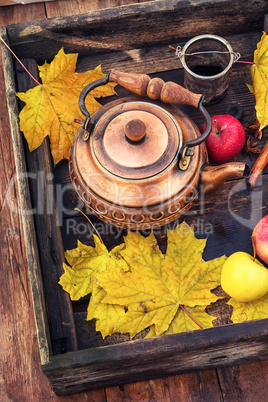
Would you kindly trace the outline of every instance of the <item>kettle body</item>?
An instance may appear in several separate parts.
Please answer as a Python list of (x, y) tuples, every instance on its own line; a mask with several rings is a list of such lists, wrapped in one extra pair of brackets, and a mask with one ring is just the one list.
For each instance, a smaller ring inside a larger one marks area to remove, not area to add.
[[(75, 137), (70, 151), (69, 166), (70, 176), (75, 189), (87, 207), (104, 222), (132, 230), (150, 229), (168, 224), (190, 209), (193, 203), (199, 197), (200, 185), (204, 174), (207, 189), (216, 187), (229, 177), (243, 174), (244, 168), (243, 164), (229, 166), (227, 175), (222, 176), (222, 169), (209, 168), (205, 141), (211, 130), (211, 120), (203, 105), (202, 95), (196, 95), (172, 82), (167, 83), (157, 78), (152, 79), (144, 74), (121, 73), (113, 70), (103, 79), (91, 84), (83, 90), (80, 96), (80, 107), (86, 118)], [(118, 99), (103, 106), (90, 116), (85, 106), (85, 98), (92, 89), (109, 81), (117, 82), (139, 95)], [(173, 103), (189, 104), (199, 108), (205, 117), (207, 125), (206, 131), (201, 135), (195, 123), (177, 107)], [(217, 179), (217, 169), (221, 172), (219, 184)], [(209, 182), (212, 176), (213, 185)]]

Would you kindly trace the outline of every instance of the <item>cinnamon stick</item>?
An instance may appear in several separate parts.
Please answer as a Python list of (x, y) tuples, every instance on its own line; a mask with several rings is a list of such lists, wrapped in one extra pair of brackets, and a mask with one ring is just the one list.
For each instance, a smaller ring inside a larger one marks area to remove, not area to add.
[(258, 157), (251, 170), (251, 172), (248, 178), (247, 179), (247, 184), (248, 184), (253, 187), (256, 184), (257, 180), (261, 174), (265, 167), (268, 163), (268, 140), (265, 146), (262, 151)]

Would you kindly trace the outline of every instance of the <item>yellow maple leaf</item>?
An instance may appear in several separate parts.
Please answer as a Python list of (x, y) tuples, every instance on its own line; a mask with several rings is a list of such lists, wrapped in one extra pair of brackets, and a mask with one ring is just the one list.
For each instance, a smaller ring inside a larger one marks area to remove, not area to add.
[(168, 230), (167, 234), (168, 242), (166, 255), (161, 252), (152, 233), (146, 238), (139, 233), (129, 232), (125, 238), (125, 243), (116, 247), (109, 252), (96, 236), (94, 236), (95, 247), (87, 246), (79, 242), (76, 249), (67, 251), (65, 255), (68, 263), (63, 265), (65, 272), (60, 279), (60, 284), (70, 295), (72, 300), (77, 300), (87, 294), (91, 293), (87, 314), (87, 320), (96, 319), (96, 330), (101, 332), (104, 337), (114, 332), (129, 333), (132, 338), (146, 328), (151, 328), (146, 337), (185, 331), (212, 326), (213, 317), (208, 315), (205, 311), (206, 306), (219, 298), (210, 291), (220, 285), (221, 269), (226, 257), (217, 258), (209, 261), (204, 261), (202, 257), (203, 251), (206, 244), (206, 239), (197, 239), (194, 234), (194, 229), (183, 223), (174, 230)]
[[(40, 146), (47, 135), (50, 139), (50, 147), (55, 165), (64, 158), (69, 159), (69, 150), (75, 134), (80, 126), (73, 119), (83, 120), (84, 116), (81, 112), (78, 104), (79, 96), (83, 88), (89, 83), (105, 76), (102, 72), (100, 66), (92, 70), (86, 72), (80, 73), (75, 72), (77, 59), (77, 54), (66, 54), (62, 48), (50, 64), (45, 62), (43, 66), (38, 67), (42, 84), (30, 89), (25, 93), (17, 93), (17, 96), (26, 104), (19, 114), (20, 122), (20, 128), (26, 139), (31, 152)], [(99, 87), (93, 91), (87, 96), (85, 104), (90, 114), (97, 110), (101, 106), (95, 99), (95, 97), (102, 97), (115, 94), (114, 88), (115, 84), (110, 83)]]
[(125, 312), (124, 308), (119, 305), (112, 305), (101, 302), (106, 294), (106, 293), (98, 284), (96, 280), (95, 274), (104, 270), (108, 267), (120, 266), (122, 270), (128, 270), (129, 268), (125, 261), (118, 256), (124, 244), (117, 246), (110, 253), (97, 236), (93, 235), (95, 247), (85, 245), (78, 241), (76, 248), (65, 252), (65, 257), (68, 264), (63, 263), (64, 273), (60, 278), (59, 283), (70, 295), (71, 300), (78, 300), (83, 297), (91, 294), (90, 302), (88, 307), (87, 316), (87, 320), (96, 319), (96, 330), (101, 332), (102, 336), (105, 337), (112, 334), (116, 322)]
[(256, 103), (255, 107), (256, 111), (256, 116), (260, 123), (260, 130), (261, 130), (268, 125), (268, 37), (265, 32), (264, 32), (259, 43), (257, 44), (257, 48), (254, 53), (254, 63), (251, 67), (251, 73), (253, 85), (248, 87), (255, 97)]
[(268, 318), (268, 293), (261, 298), (251, 302), (243, 303), (235, 301), (232, 297), (227, 304), (232, 305), (233, 309), (231, 320), (235, 323), (251, 320), (259, 319)]
[[(202, 254), (206, 243), (206, 239), (195, 239), (193, 228), (182, 222), (175, 231), (168, 231), (168, 245), (166, 255), (162, 254), (157, 245), (153, 234), (142, 241), (138, 233), (129, 233), (125, 239), (126, 247), (119, 252), (122, 257), (131, 268), (129, 272), (123, 272), (119, 267), (108, 268), (102, 273), (96, 275), (100, 285), (107, 293), (103, 300), (104, 303), (121, 305), (127, 308), (125, 315), (116, 323), (114, 332), (129, 332), (132, 337), (144, 329), (153, 325), (156, 336), (168, 332), (171, 324), (175, 328), (174, 320), (181, 305), (188, 307), (205, 306), (217, 300), (217, 296), (211, 293), (211, 289), (216, 288), (220, 283), (220, 275), (222, 266), (225, 260), (226, 256), (209, 261), (203, 261)], [(183, 325), (179, 331), (187, 330), (187, 326)]]
[(104, 270), (111, 265), (114, 266), (114, 260), (116, 260), (116, 264), (120, 266), (123, 269), (127, 270), (128, 268), (127, 264), (122, 260), (118, 262), (116, 256), (122, 245), (115, 247), (113, 252), (109, 252), (106, 247), (99, 239), (98, 237), (93, 234), (95, 245), (95, 247), (85, 245), (79, 241), (77, 243), (77, 248), (65, 251), (65, 257), (68, 263), (69, 264), (63, 263), (64, 273), (61, 277), (59, 283), (70, 295), (71, 300), (77, 300), (91, 293), (93, 288), (92, 285), (95, 273), (100, 272)]
[(104, 303), (103, 300), (107, 293), (98, 285), (96, 278), (94, 278), (92, 285), (92, 293), (90, 298), (90, 302), (88, 306), (87, 313), (87, 320), (96, 319), (96, 331), (101, 332), (103, 339), (107, 336), (112, 334), (117, 321), (125, 315), (125, 310), (123, 306)]

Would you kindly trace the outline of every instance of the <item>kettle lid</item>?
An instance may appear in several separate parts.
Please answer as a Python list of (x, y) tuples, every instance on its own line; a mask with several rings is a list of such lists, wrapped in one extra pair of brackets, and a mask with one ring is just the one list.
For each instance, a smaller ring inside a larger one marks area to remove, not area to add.
[(102, 167), (107, 170), (112, 174), (123, 178), (135, 180), (148, 178), (158, 174), (169, 167), (177, 157), (182, 145), (182, 132), (178, 123), (168, 111), (159, 105), (142, 101), (129, 101), (118, 104), (105, 112), (98, 120), (94, 126), (91, 136), (91, 143), (92, 153)]

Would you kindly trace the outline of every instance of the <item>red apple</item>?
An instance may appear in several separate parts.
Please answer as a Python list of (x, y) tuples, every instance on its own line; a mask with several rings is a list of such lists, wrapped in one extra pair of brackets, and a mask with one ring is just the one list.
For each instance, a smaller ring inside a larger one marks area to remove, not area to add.
[[(212, 130), (209, 136), (206, 141), (209, 159), (217, 163), (224, 163), (232, 159), (240, 153), (245, 143), (246, 138), (244, 129), (241, 123), (234, 117), (230, 115), (219, 115), (211, 117), (212, 123)], [(200, 129), (200, 132), (203, 133), (206, 127), (206, 123), (203, 123)]]
[(255, 251), (262, 261), (268, 264), (268, 215), (265, 215), (257, 224), (254, 229), (252, 234)]

